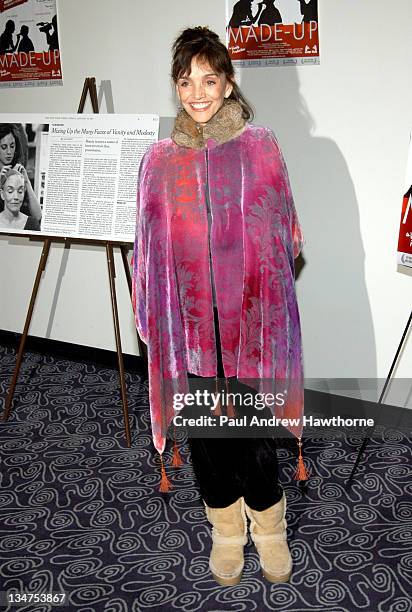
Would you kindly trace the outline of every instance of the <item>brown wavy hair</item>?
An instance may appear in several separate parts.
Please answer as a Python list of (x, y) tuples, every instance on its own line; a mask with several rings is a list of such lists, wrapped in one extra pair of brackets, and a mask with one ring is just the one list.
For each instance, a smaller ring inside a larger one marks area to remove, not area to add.
[(19, 132), (19, 127), (17, 124), (5, 123), (0, 123), (0, 140), (1, 140), (8, 135), (13, 135), (15, 142), (15, 150), (11, 166), (13, 166), (17, 163), (22, 163), (25, 165), (24, 161), (24, 157), (22, 148), (21, 135)]
[(184, 75), (189, 77), (191, 70), (191, 63), (193, 58), (197, 57), (200, 61), (208, 63), (214, 71), (218, 74), (224, 73), (227, 79), (231, 84), (233, 88), (229, 98), (237, 101), (241, 105), (243, 118), (247, 121), (252, 121), (254, 117), (254, 112), (250, 104), (242, 93), (239, 87), (235, 81), (233, 65), (227, 49), (223, 43), (219, 39), (218, 35), (206, 27), (199, 26), (192, 28), (188, 28), (181, 32), (174, 42), (172, 48), (172, 58), (171, 75), (172, 79), (175, 84)]

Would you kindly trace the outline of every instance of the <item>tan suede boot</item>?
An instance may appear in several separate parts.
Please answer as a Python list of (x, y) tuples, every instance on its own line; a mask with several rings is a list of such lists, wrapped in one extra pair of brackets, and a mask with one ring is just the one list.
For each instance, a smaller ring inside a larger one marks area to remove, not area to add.
[(209, 567), (216, 582), (223, 586), (230, 586), (238, 584), (240, 581), (244, 563), (243, 548), (247, 541), (247, 524), (243, 498), (239, 498), (236, 502), (225, 508), (210, 508), (205, 504), (207, 517), (213, 527), (212, 532), (212, 548), (209, 563)]
[(292, 559), (286, 539), (286, 531), (287, 523), (285, 519), (286, 505), (286, 498), (284, 493), (282, 498), (278, 503), (263, 511), (256, 511), (245, 505), (246, 512), (251, 522), (250, 527), (251, 537), (256, 547), (258, 552), (263, 573), (267, 580), (274, 583), (287, 582), (290, 577), (292, 569)]

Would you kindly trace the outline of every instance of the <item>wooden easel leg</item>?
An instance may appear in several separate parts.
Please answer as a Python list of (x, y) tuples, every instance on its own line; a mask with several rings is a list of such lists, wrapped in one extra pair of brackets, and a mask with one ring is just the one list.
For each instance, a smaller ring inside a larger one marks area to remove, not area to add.
[[(124, 268), (129, 290), (130, 296), (132, 296), (132, 280), (130, 272), (129, 264), (127, 258), (128, 248), (124, 245), (120, 246), (123, 263)], [(147, 368), (148, 364), (147, 353), (147, 348), (144, 342), (140, 338), (137, 333), (137, 338), (140, 357), (141, 355)]]
[(97, 90), (96, 86), (95, 77), (87, 77), (84, 82), (83, 90), (81, 96), (78, 109), (78, 113), (81, 114), (83, 113), (88, 93), (89, 93), (93, 111), (95, 113), (99, 113), (98, 102)]
[(33, 288), (30, 302), (22, 335), (19, 346), (15, 368), (6, 400), (5, 409), (3, 415), (3, 420), (7, 421), (10, 414), (16, 385), (20, 369), (24, 351), (25, 344), (32, 317), (33, 312), (42, 274), (45, 268), (47, 261), (51, 242), (51, 238), (46, 238), (44, 244)]
[(113, 247), (111, 243), (107, 241), (106, 246), (106, 251), (108, 266), (109, 278), (113, 317), (118, 363), (123, 411), (125, 431), (127, 446), (131, 447), (131, 437), (130, 432), (128, 408), (124, 369), (118, 314), (117, 302), (115, 284), (115, 266), (113, 254)]

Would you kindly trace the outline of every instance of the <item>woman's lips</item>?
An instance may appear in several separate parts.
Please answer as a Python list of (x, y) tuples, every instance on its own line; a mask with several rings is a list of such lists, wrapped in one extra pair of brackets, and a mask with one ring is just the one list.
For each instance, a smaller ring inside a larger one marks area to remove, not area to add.
[(211, 103), (212, 102), (207, 102), (209, 103), (190, 103), (191, 108), (196, 111), (201, 112), (206, 110), (210, 107)]

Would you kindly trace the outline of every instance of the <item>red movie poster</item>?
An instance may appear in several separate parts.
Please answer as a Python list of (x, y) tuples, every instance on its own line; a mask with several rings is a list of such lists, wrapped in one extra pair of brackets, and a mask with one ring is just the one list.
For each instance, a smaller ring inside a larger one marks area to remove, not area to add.
[(28, 2), (30, 0), (0, 0), (0, 12), (7, 11), (5, 10), (11, 9), (17, 6)]
[(398, 263), (407, 266), (412, 267), (412, 138), (411, 136), (407, 166), (406, 178), (403, 195), (401, 216), (400, 223), (398, 241)]
[(56, 0), (0, 0), (0, 87), (62, 85), (62, 72), (59, 42)]
[(226, 30), (228, 50), (232, 60), (238, 65), (243, 67), (256, 66), (279, 66), (313, 64), (320, 64), (319, 47), (318, 9), (317, 0), (227, 0), (227, 25)]

